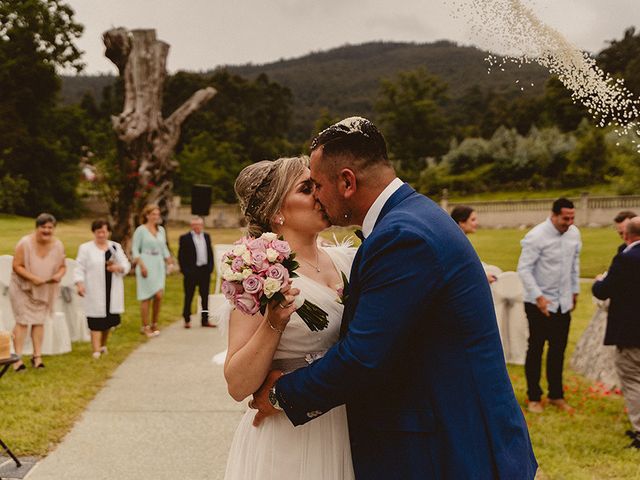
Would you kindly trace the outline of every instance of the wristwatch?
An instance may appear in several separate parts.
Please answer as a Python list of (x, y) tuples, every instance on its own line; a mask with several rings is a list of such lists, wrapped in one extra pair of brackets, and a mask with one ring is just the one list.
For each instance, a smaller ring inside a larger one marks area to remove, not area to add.
[(270, 388), (268, 395), (268, 398), (271, 404), (274, 408), (278, 410), (283, 410), (280, 406), (277, 398), (276, 393), (275, 385)]

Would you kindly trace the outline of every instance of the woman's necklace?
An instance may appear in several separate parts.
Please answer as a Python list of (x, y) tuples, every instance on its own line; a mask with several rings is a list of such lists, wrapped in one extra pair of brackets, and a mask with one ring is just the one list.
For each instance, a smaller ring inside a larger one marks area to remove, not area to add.
[(316, 272), (320, 273), (319, 262), (319, 255), (317, 247), (315, 250), (316, 256), (316, 263), (315, 265), (307, 260), (301, 257), (298, 257), (299, 259), (303, 261), (316, 270)]

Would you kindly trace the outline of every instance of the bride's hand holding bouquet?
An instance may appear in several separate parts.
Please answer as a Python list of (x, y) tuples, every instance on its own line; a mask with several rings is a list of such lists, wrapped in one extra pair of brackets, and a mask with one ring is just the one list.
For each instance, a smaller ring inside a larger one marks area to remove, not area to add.
[(271, 310), (279, 308), (291, 314), (295, 311), (312, 331), (322, 330), (328, 326), (327, 313), (312, 303), (300, 297), (297, 289), (290, 289), (290, 279), (298, 276), (295, 272), (299, 265), (288, 243), (274, 233), (268, 231), (257, 238), (248, 236), (236, 241), (233, 249), (223, 255), (221, 268), (222, 282), (221, 291), (234, 307), (248, 315), (254, 315), (259, 312), (265, 316), (268, 305)]

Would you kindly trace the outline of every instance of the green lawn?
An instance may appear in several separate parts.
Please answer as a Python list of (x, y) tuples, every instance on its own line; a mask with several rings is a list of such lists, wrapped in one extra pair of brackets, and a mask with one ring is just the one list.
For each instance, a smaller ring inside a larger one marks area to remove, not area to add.
[[(135, 299), (135, 280), (130, 277), (126, 279), (126, 299), (127, 309), (122, 326), (117, 329), (110, 342), (110, 354), (96, 362), (91, 358), (89, 344), (75, 343), (73, 353), (45, 358), (48, 368), (38, 371), (29, 369), (23, 376), (8, 372), (0, 383), (0, 435), (19, 454), (45, 455), (61, 439), (114, 370), (139, 344), (148, 340), (139, 333), (138, 305)], [(605, 392), (566, 369), (567, 400), (579, 409), (572, 417), (548, 408), (541, 416), (525, 413), (536, 453), (544, 474), (543, 479), (640, 479), (640, 456), (637, 451), (625, 450), (626, 438), (623, 432), (629, 427), (621, 396), (613, 392)], [(482, 259), (505, 270), (515, 269), (519, 252), (519, 241), (526, 232), (517, 230), (481, 230), (470, 238)], [(612, 229), (583, 229), (582, 277), (592, 277), (606, 269), (620, 240)], [(31, 231), (33, 220), (0, 216), (0, 254), (11, 253), (20, 236)], [(577, 310), (574, 314), (566, 362), (593, 313), (589, 284), (584, 283)], [(75, 257), (78, 245), (91, 238), (88, 220), (60, 224), (56, 232), (65, 244), (68, 257)], [(167, 281), (166, 298), (162, 313), (161, 326), (180, 318), (182, 294), (180, 276), (170, 276)], [(517, 397), (523, 407), (526, 389), (523, 368), (510, 366), (509, 370)], [(214, 243), (230, 243), (241, 234), (237, 229), (210, 230)], [(185, 227), (170, 227), (169, 232), (170, 243), (175, 252), (178, 236)], [(342, 239), (348, 232), (339, 228), (335, 235)]]
[(561, 197), (579, 197), (583, 192), (587, 192), (592, 196), (608, 196), (617, 195), (615, 188), (607, 184), (602, 184), (583, 187), (558, 189), (552, 190), (528, 190), (506, 191), (495, 191), (464, 195), (451, 194), (448, 201), (455, 203), (472, 203), (476, 201), (520, 200), (531, 199), (553, 199)]
[[(480, 258), (486, 263), (497, 266), (506, 271), (516, 269), (520, 251), (520, 242), (528, 230), (508, 229), (491, 230), (487, 229), (481, 229), (469, 237), (479, 254)], [(613, 228), (581, 228), (583, 247), (581, 257), (581, 278), (593, 278), (607, 269), (617, 248), (622, 242)]]

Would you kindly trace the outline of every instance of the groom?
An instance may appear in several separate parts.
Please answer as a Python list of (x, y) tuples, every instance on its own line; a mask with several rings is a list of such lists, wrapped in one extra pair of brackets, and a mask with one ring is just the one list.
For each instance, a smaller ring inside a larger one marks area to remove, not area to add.
[(489, 288), (481, 263), (463, 233), (443, 209), (398, 179), (388, 159), (385, 140), (376, 127), (364, 118), (354, 117), (343, 120), (320, 133), (311, 144), (311, 176), (316, 185), (316, 196), (333, 225), (362, 225), (364, 240), (355, 257), (345, 303), (341, 340), (314, 364), (283, 376), (273, 372), (255, 396), (254, 404), (259, 408), (257, 421), (282, 409), (294, 425), (301, 425), (339, 405), (346, 403), (354, 468), (357, 479), (534, 479), (537, 467), (524, 418), (514, 395), (506, 369)]

